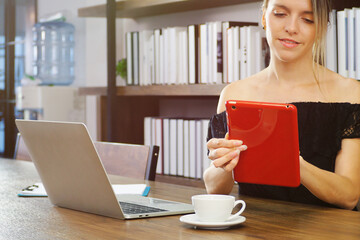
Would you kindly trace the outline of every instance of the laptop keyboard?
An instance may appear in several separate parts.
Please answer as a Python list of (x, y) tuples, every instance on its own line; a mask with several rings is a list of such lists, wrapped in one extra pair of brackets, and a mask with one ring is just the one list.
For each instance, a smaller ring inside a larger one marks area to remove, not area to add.
[(122, 209), (125, 214), (131, 214), (148, 213), (157, 212), (161, 212), (168, 211), (163, 209), (150, 207), (142, 205), (127, 202), (123, 202), (119, 201), (120, 204)]

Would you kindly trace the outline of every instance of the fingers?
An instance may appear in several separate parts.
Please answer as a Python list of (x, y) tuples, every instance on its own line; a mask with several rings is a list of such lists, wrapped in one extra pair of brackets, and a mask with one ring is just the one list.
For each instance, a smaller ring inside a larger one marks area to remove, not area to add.
[(208, 157), (209, 159), (214, 160), (219, 158), (225, 155), (238, 149), (241, 151), (243, 151), (247, 149), (247, 146), (245, 145), (241, 145), (240, 147), (232, 148), (218, 148), (209, 150), (209, 154)]
[(237, 164), (239, 160), (239, 158), (241, 151), (245, 151), (247, 148), (247, 146), (246, 145), (242, 145), (242, 146), (236, 149), (230, 149), (232, 150), (226, 149), (228, 152), (220, 157), (212, 159), (213, 161), (213, 165), (217, 168), (222, 168), (226, 171), (230, 171), (229, 172), (233, 170)]
[(239, 140), (229, 140), (229, 136), (227, 132), (224, 138), (212, 138), (207, 142), (207, 146), (209, 150), (209, 159), (213, 160), (213, 165), (217, 168), (222, 168), (226, 171), (232, 171), (237, 164), (239, 159), (240, 152), (246, 150), (248, 146), (243, 145), (243, 141)]
[(243, 141), (239, 140), (232, 140), (216, 138), (212, 138), (207, 142), (207, 146), (209, 150), (213, 149), (222, 148), (233, 148), (240, 147), (243, 143)]
[(209, 153), (208, 158), (212, 160), (214, 160), (229, 153), (229, 152), (233, 151), (233, 149), (227, 148), (216, 148), (218, 149), (213, 149), (209, 151)]
[(232, 150), (228, 153), (214, 160), (213, 161), (213, 165), (218, 168), (219, 167), (225, 167), (228, 163), (229, 165), (230, 161), (238, 159), (240, 152), (240, 150), (238, 149), (234, 150)]
[(230, 161), (223, 167), (222, 167), (225, 171), (229, 172), (233, 171), (233, 170), (237, 164), (239, 160), (239, 156), (235, 158)]

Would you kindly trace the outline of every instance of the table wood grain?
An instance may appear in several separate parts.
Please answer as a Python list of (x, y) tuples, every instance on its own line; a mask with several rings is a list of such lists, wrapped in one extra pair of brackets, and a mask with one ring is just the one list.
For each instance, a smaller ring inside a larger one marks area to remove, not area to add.
[[(17, 160), (0, 159), (0, 239), (87, 239), (205, 239), (336, 239), (360, 239), (360, 213), (351, 211), (264, 199), (260, 199), (237, 195), (234, 187), (234, 195), (246, 201), (247, 207), (243, 214), (247, 219), (245, 223), (225, 230), (212, 230), (196, 229), (179, 221), (179, 216), (172, 216), (131, 220), (120, 220), (53, 206), (46, 197), (28, 198), (17, 197), (17, 193), (23, 188), (40, 180), (33, 163)], [(190, 203), (192, 195), (205, 193), (205, 189), (155, 182), (137, 180), (116, 176), (110, 176), (112, 183), (140, 183), (144, 182), (151, 186), (150, 196)]]

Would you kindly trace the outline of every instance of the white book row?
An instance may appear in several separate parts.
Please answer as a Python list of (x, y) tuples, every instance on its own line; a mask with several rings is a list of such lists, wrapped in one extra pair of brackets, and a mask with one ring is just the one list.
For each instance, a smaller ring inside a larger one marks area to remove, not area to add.
[[(157, 84), (161, 85), (172, 84), (218, 84), (227, 83), (240, 78), (240, 72), (235, 74), (237, 68), (240, 68), (240, 60), (248, 65), (248, 75), (242, 75), (243, 77), (247, 76), (264, 67), (263, 34), (264, 31), (260, 28), (254, 26), (258, 23), (248, 22), (223, 22), (217, 21), (183, 27), (170, 27), (152, 30), (145, 30), (137, 32), (126, 32), (127, 85), (148, 85)], [(252, 27), (245, 28), (241, 36), (239, 28), (252, 25)], [(244, 38), (242, 47), (240, 37)], [(239, 77), (234, 79), (234, 75)], [(230, 74), (231, 79), (227, 78)]]
[(209, 119), (180, 119), (156, 117), (144, 117), (144, 145), (156, 145), (160, 147), (156, 173), (160, 174), (186, 177), (190, 178), (201, 179), (203, 174), (204, 170), (210, 166), (210, 161), (207, 156), (208, 150), (206, 146), (207, 141), (206, 141), (208, 130)]
[(265, 63), (267, 59), (270, 55), (268, 46), (267, 42), (265, 38), (265, 33), (263, 29), (259, 27), (255, 26), (246, 26), (242, 27), (236, 26), (227, 29), (227, 41), (226, 45), (227, 53), (227, 83), (232, 82), (237, 80), (246, 78), (260, 71), (265, 68)]
[(351, 8), (340, 11), (332, 10), (330, 17), (330, 23), (328, 28), (327, 37), (326, 62), (326, 67), (333, 71), (338, 73), (345, 77), (354, 78), (360, 80), (360, 8)]

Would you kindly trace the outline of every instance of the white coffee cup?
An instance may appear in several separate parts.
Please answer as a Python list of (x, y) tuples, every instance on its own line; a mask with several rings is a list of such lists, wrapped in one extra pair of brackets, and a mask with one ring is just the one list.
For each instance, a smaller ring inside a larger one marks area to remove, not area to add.
[[(202, 195), (196, 195), (192, 196), (192, 202), (196, 216), (201, 222), (219, 222), (230, 221), (236, 218), (241, 215), (241, 213), (245, 210), (246, 204), (243, 200), (239, 200), (235, 201), (235, 197), (230, 195), (210, 194), (204, 194)], [(242, 204), (241, 209), (236, 213), (232, 215), (231, 213), (235, 206), (239, 205), (237, 204)]]

